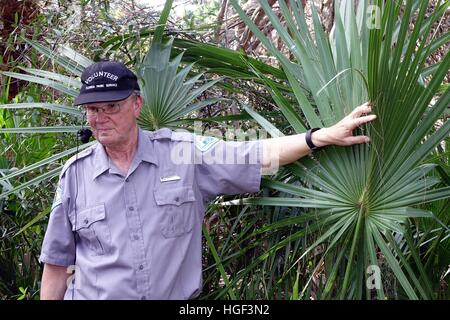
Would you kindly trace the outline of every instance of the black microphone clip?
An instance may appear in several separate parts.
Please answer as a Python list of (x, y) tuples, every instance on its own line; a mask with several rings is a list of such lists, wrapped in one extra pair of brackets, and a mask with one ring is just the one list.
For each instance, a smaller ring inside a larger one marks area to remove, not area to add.
[(79, 140), (83, 143), (87, 143), (92, 135), (92, 131), (90, 129), (84, 128), (79, 130), (78, 129), (77, 135)]

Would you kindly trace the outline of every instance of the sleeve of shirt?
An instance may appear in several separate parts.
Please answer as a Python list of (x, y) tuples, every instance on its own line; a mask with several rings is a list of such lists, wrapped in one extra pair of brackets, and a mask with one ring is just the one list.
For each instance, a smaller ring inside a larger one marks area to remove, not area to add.
[(68, 212), (67, 207), (68, 199), (65, 195), (64, 191), (65, 187), (65, 179), (61, 178), (58, 184), (54, 199), (48, 224), (43, 243), (39, 260), (44, 263), (62, 266), (74, 265), (75, 255), (75, 245), (74, 236), (72, 232), (72, 225), (68, 216)]
[(213, 199), (216, 195), (232, 195), (242, 193), (250, 193), (259, 191), (260, 187), (261, 175), (262, 150), (261, 141), (245, 141), (241, 142), (231, 141), (225, 141), (210, 137), (201, 137), (196, 139), (195, 146), (196, 168), (196, 179), (200, 189), (206, 201)]

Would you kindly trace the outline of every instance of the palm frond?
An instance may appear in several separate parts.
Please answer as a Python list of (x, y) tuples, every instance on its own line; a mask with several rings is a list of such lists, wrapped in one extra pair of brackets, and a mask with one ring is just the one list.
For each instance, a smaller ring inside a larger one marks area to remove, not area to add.
[[(232, 5), (244, 21), (273, 56), (277, 57), (286, 72), (290, 84), (294, 89), (300, 81), (311, 92), (317, 109), (313, 110), (301, 94), (296, 94), (298, 105), (311, 127), (321, 123), (329, 127), (358, 105), (369, 99), (378, 120), (361, 128), (371, 136), (371, 145), (359, 145), (343, 148), (331, 146), (317, 153), (314, 159), (304, 159), (294, 166), (289, 167), (290, 172), (308, 188), (296, 187), (282, 181), (266, 183), (267, 187), (295, 196), (287, 198), (282, 196), (244, 199), (225, 203), (308, 208), (317, 215), (310, 215), (311, 223), (322, 223), (323, 231), (300, 257), (298, 262), (321, 243), (327, 246), (326, 254), (336, 255), (334, 247), (340, 247), (339, 268), (329, 266), (334, 283), (328, 281), (323, 289), (325, 297), (333, 293), (341, 299), (356, 298), (372, 298), (370, 290), (364, 288), (367, 264), (378, 266), (385, 261), (398, 281), (405, 295), (411, 299), (431, 299), (430, 284), (428, 279), (416, 275), (405, 255), (393, 241), (392, 233), (405, 233), (408, 219), (434, 219), (434, 213), (416, 208), (419, 204), (450, 198), (450, 188), (440, 186), (439, 178), (427, 176), (435, 166), (421, 163), (450, 133), (450, 122), (446, 122), (431, 134), (435, 125), (450, 101), (448, 89), (432, 103), (450, 66), (449, 54), (430, 71), (425, 68), (425, 62), (431, 52), (444, 43), (447, 36), (436, 39), (429, 37), (432, 24), (444, 13), (448, 2), (440, 3), (430, 17), (424, 19), (428, 1), (407, 1), (405, 5), (395, 1), (374, 1), (382, 13), (378, 28), (368, 28), (366, 13), (370, 1), (359, 1), (359, 7), (355, 10), (354, 1), (347, 0), (335, 1), (335, 23), (328, 38), (324, 32), (313, 4), (311, 9), (314, 25), (314, 36), (309, 34), (301, 1), (291, 1), (292, 11), (283, 0), (279, 1), (286, 23), (284, 27), (265, 0), (260, 4), (295, 60), (290, 62), (257, 28), (234, 0)], [(420, 80), (424, 71), (433, 77), (426, 86)], [(385, 299), (386, 291), (382, 286), (375, 291), (379, 299)], [(282, 111), (287, 106), (279, 96), (275, 101)], [(416, 20), (413, 30), (409, 30), (410, 21), (414, 15)], [(260, 116), (253, 112), (255, 119), (266, 127)], [(295, 127), (294, 118), (285, 115), (287, 120)], [(419, 260), (415, 259), (418, 269), (424, 269)], [(312, 112), (318, 115), (320, 121), (311, 116)], [(268, 81), (267, 86), (273, 90)]]

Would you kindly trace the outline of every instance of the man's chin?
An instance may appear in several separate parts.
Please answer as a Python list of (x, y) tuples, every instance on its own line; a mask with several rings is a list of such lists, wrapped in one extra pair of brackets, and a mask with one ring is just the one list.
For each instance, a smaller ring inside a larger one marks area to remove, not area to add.
[(103, 134), (101, 134), (96, 136), (96, 140), (101, 144), (105, 146), (114, 145), (116, 143), (115, 139), (111, 136)]

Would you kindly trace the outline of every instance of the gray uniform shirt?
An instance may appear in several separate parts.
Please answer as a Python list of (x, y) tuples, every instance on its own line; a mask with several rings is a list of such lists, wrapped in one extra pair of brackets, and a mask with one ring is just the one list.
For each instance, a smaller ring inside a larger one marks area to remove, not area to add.
[(67, 161), (62, 171), (43, 244), (40, 261), (45, 263), (62, 266), (76, 265), (76, 284), (66, 290), (65, 299), (188, 299), (199, 295), (202, 284), (202, 254), (201, 229), (206, 203), (219, 194), (234, 194), (259, 191), (260, 186), (262, 149), (260, 141), (238, 142), (226, 142), (212, 138), (198, 137), (186, 132), (176, 132), (166, 129), (150, 132), (139, 129), (137, 150), (126, 177), (120, 172), (107, 155), (102, 145), (97, 143)]

